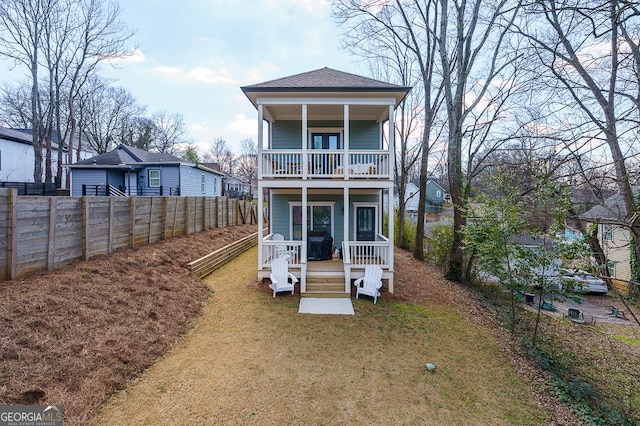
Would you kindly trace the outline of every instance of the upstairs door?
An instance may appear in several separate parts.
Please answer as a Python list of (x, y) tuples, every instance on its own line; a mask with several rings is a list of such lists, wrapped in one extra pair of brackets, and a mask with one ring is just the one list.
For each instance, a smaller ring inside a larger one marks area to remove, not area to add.
[(356, 206), (356, 241), (375, 241), (376, 223), (376, 208), (373, 206)]
[[(332, 174), (336, 167), (340, 166), (340, 159), (337, 153), (325, 153), (323, 154), (312, 154), (312, 173), (317, 174)], [(337, 150), (341, 149), (340, 133), (328, 132), (324, 133), (314, 132), (311, 135), (311, 149), (315, 151), (326, 150)]]

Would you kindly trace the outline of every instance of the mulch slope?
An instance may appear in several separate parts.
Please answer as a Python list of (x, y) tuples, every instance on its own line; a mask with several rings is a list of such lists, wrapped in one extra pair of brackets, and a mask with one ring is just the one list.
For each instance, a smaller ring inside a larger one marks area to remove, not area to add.
[(213, 230), (99, 257), (54, 271), (40, 273), (19, 281), (0, 282), (0, 404), (64, 404), (65, 420), (72, 424), (84, 424), (108, 397), (149, 366), (176, 343), (198, 315), (209, 294), (208, 287), (186, 269), (187, 263), (257, 231), (255, 225), (244, 225)]

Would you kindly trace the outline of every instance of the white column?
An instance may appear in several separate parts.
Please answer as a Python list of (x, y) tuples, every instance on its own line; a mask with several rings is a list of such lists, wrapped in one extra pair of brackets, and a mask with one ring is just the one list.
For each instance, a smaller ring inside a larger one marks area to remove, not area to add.
[[(344, 227), (343, 238), (346, 242), (350, 241), (349, 222), (349, 188), (345, 186), (343, 197), (343, 207), (344, 211), (343, 226)], [(345, 267), (345, 293), (350, 293), (350, 266)], [(345, 257), (345, 253), (342, 252), (343, 258)], [(340, 249), (344, 249), (344, 246)]]
[(344, 173), (344, 180), (348, 179), (349, 171), (350, 158), (349, 157), (349, 133), (350, 135), (349, 126), (349, 106), (347, 103), (344, 107), (344, 122), (343, 126), (344, 130), (343, 134), (344, 144), (344, 163), (343, 167)]
[[(393, 207), (393, 203), (392, 198), (393, 190), (392, 188), (388, 190), (388, 201), (387, 205), (388, 213), (388, 227), (389, 249), (390, 251), (388, 261), (389, 271), (393, 276), (394, 266), (394, 220), (395, 220), (394, 216), (395, 212)], [(391, 277), (389, 280), (389, 292), (393, 294), (393, 280)]]
[(389, 179), (392, 180), (394, 179), (395, 162), (395, 134), (394, 111), (394, 106), (390, 104), (389, 109), (389, 125), (388, 123), (389, 131), (389, 164)]
[(306, 277), (307, 255), (307, 240), (308, 242), (307, 218), (308, 192), (306, 186), (302, 186), (302, 229), (301, 272), (300, 283), (301, 281), (301, 293), (306, 292)]
[[(263, 205), (264, 205), (263, 198), (263, 193), (264, 191), (261, 183), (259, 180), (258, 187), (257, 217), (258, 223), (258, 270), (262, 270), (263, 260), (263, 245), (264, 232)], [(269, 205), (271, 206), (271, 202)]]
[(307, 138), (308, 131), (307, 114), (307, 105), (303, 103), (302, 108), (302, 159), (301, 163), (303, 180), (308, 178), (308, 172), (307, 147), (308, 143)]
[(258, 133), (257, 137), (258, 139), (257, 144), (258, 166), (258, 180), (262, 179), (263, 166), (262, 161), (263, 139), (263, 105), (259, 103), (258, 108)]

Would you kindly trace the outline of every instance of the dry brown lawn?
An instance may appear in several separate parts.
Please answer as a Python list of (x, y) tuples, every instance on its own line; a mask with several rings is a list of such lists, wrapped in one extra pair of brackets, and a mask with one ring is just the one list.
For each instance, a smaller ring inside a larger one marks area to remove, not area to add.
[[(214, 293), (194, 328), (181, 343), (100, 411), (95, 424), (400, 424), (476, 424), (499, 425), (552, 423), (552, 412), (541, 409), (531, 389), (481, 324), (471, 324), (452, 304), (461, 296), (442, 279), (424, 274), (436, 272), (416, 263), (409, 265), (431, 290), (440, 285), (441, 295), (423, 294), (423, 304), (410, 304), (402, 301), (402, 283), (397, 281), (398, 295), (392, 297), (387, 293), (377, 305), (366, 299), (353, 300), (356, 316), (301, 315), (297, 311), (300, 297), (282, 294), (274, 300), (265, 284), (256, 282), (255, 266), (257, 251), (253, 249), (213, 274), (206, 281)], [(426, 361), (437, 365), (436, 373), (426, 372)], [(408, 257), (400, 256), (399, 263), (410, 262)]]

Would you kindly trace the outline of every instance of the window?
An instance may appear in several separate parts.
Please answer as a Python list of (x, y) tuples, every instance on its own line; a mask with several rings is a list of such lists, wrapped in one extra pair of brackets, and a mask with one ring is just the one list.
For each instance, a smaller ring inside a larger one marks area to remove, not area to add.
[(326, 149), (335, 150), (340, 149), (340, 133), (316, 133), (312, 133), (311, 142), (312, 142), (311, 147), (313, 149)]
[(604, 224), (603, 227), (603, 241), (607, 241), (612, 242), (613, 240), (613, 236), (614, 230), (612, 225), (608, 224)]
[(202, 174), (201, 175), (201, 193), (204, 194), (206, 193), (206, 178), (204, 173)]
[(441, 190), (437, 189), (439, 190), (436, 190), (436, 197), (440, 198), (442, 195), (442, 194)]
[[(307, 229), (316, 231), (323, 230), (329, 235), (333, 236), (333, 203), (329, 204), (319, 204), (309, 204), (307, 212)], [(292, 204), (291, 207), (291, 232), (294, 240), (302, 240), (302, 208), (301, 204)]]
[(616, 265), (617, 261), (613, 261), (609, 260), (608, 262), (607, 260), (607, 264), (609, 275), (610, 277), (615, 278), (616, 276)]
[(149, 169), (148, 174), (148, 183), (150, 188), (159, 188), (161, 185), (160, 173), (160, 169)]

